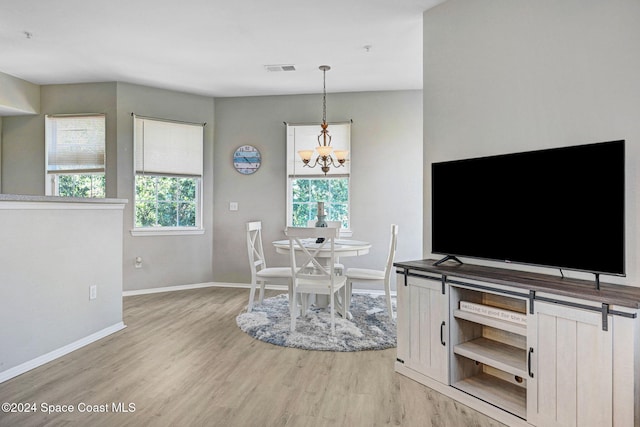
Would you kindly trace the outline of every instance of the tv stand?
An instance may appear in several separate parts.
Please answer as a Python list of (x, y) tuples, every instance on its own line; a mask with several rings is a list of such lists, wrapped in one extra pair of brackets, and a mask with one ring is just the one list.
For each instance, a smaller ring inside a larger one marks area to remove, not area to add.
[(463, 262), (459, 260), (456, 256), (450, 255), (448, 255), (439, 260), (434, 263), (435, 266), (438, 266), (449, 260), (451, 260), (455, 261), (462, 266)]
[[(601, 283), (596, 274), (597, 290), (591, 280), (574, 279), (518, 270), (468, 264), (441, 263), (434, 259), (396, 262), (398, 302), (397, 315), (397, 372), (511, 427), (541, 427), (567, 425), (586, 427), (640, 427), (640, 288)], [(469, 421), (464, 412), (453, 409), (448, 416), (453, 425), (466, 425)]]

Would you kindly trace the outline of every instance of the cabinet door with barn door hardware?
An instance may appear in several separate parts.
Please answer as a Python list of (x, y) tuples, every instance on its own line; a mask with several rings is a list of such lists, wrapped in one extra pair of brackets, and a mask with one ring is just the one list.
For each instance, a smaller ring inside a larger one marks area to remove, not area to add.
[(607, 427), (613, 425), (613, 345), (612, 316), (607, 316), (608, 330), (603, 330), (603, 316), (600, 312), (535, 301), (534, 314), (528, 316), (529, 347), (528, 356), (531, 365), (528, 391), (527, 420), (531, 424), (548, 427)]
[(447, 344), (448, 336), (448, 297), (446, 289), (444, 294), (441, 282), (408, 275), (402, 274), (398, 274), (397, 279), (398, 304), (397, 331), (397, 354), (398, 362), (411, 369), (438, 381), (444, 384), (448, 384), (448, 348)]

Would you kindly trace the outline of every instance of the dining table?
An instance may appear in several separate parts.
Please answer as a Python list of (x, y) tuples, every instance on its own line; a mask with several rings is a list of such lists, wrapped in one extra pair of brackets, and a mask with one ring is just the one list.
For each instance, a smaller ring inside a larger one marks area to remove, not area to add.
[[(368, 254), (372, 245), (368, 242), (348, 239), (336, 239), (334, 245), (334, 252), (337, 257), (350, 257)], [(289, 240), (285, 239), (272, 242), (275, 248), (277, 253), (288, 255), (290, 250)], [(302, 242), (305, 247), (310, 248), (318, 248), (321, 244), (316, 243), (315, 239), (304, 239)], [(327, 245), (319, 251), (318, 258), (329, 259), (330, 247)], [(297, 250), (295, 246), (293, 250)]]
[[(336, 239), (334, 245), (334, 254), (337, 259), (343, 257), (352, 257), (366, 255), (372, 246), (369, 242), (349, 239)], [(289, 255), (290, 251), (290, 244), (288, 239), (273, 241), (272, 243), (275, 248), (277, 253)], [(326, 244), (325, 247), (321, 248), (318, 253), (319, 262), (327, 263), (330, 257), (330, 247)], [(305, 247), (309, 249), (316, 249), (321, 245), (314, 239), (305, 239), (301, 241)], [(320, 307), (326, 307), (328, 304), (328, 296), (324, 295), (316, 295), (316, 305)], [(302, 251), (302, 248), (293, 246), (295, 251)]]

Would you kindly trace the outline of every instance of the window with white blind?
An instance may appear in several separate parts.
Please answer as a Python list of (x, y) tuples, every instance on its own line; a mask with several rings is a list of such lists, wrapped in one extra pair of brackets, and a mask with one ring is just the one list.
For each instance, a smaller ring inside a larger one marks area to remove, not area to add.
[(134, 116), (135, 176), (135, 213), (133, 234), (151, 232), (185, 233), (202, 231), (201, 212), (202, 177), (203, 171), (203, 124), (194, 124)]
[(88, 197), (101, 198), (105, 197), (105, 126), (106, 118), (104, 114), (80, 114), (76, 115), (49, 115), (45, 116), (46, 171), (45, 194), (70, 197)]
[[(351, 123), (345, 123), (330, 123), (328, 129), (331, 136), (331, 146), (336, 150), (344, 150), (349, 151), (349, 160), (341, 167), (331, 167), (326, 176), (321, 170), (319, 165), (312, 168), (304, 165), (297, 151), (314, 149), (318, 144), (318, 139), (321, 129), (319, 124), (287, 124), (287, 225), (294, 226), (307, 226), (308, 222), (317, 220), (317, 202), (323, 202), (327, 221), (342, 221), (343, 235), (348, 235), (350, 228), (350, 143)], [(314, 153), (311, 163), (315, 161), (318, 153)]]

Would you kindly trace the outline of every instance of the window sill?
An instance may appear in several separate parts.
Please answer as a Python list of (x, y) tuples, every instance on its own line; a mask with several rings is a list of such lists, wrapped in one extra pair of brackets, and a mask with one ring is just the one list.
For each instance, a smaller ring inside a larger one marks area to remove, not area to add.
[(155, 227), (151, 228), (137, 228), (130, 230), (131, 235), (135, 237), (146, 236), (166, 236), (189, 235), (200, 235), (204, 234), (205, 230), (201, 228), (183, 228)]
[(339, 237), (342, 238), (351, 238), (353, 234), (354, 233), (350, 230), (341, 230), (339, 233)]

